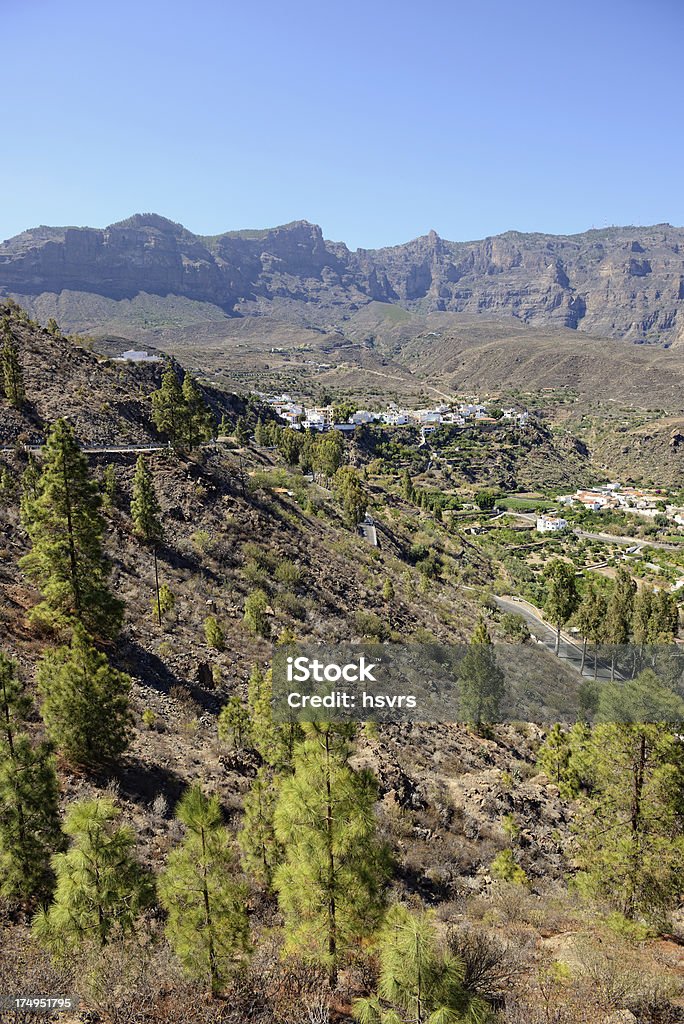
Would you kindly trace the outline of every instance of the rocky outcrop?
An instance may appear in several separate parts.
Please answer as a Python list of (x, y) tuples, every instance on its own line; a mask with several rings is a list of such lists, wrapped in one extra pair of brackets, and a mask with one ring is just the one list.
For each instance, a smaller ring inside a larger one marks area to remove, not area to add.
[(508, 233), (478, 241), (461, 243), (445, 241), (435, 231), (405, 244), (386, 249), (350, 251), (344, 244), (326, 241), (319, 226), (302, 221), (263, 231), (230, 232), (203, 238), (157, 215), (145, 214), (102, 229), (41, 227), (27, 231), (0, 245), (0, 294), (12, 294), (26, 303), (44, 294), (78, 293), (84, 320), (88, 321), (88, 294), (122, 301), (143, 293), (159, 296), (175, 296), (215, 305), (229, 315), (271, 314), (313, 322), (342, 319), (372, 300), (401, 304), (409, 309), (474, 313), (491, 318), (512, 316), (540, 326), (566, 328), (643, 343), (673, 344), (684, 343), (684, 229), (663, 225), (646, 228), (611, 228), (570, 236)]

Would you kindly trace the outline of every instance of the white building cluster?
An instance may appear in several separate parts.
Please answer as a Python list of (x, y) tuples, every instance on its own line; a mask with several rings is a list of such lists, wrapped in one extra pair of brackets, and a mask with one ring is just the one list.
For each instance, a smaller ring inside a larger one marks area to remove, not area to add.
[[(401, 408), (391, 402), (384, 411), (380, 412), (358, 409), (343, 423), (334, 421), (334, 406), (310, 407), (293, 401), (287, 394), (265, 398), (278, 415), (293, 429), (314, 429), (322, 431), (330, 429), (351, 430), (360, 425), (379, 423), (390, 426), (419, 425), (425, 432), (443, 425), (466, 426), (469, 421), (498, 422), (488, 414), (486, 406), (478, 402), (461, 404), (457, 406), (443, 403), (433, 408), (413, 409)], [(522, 427), (528, 422), (529, 414), (526, 410), (503, 409), (503, 419)]]
[(652, 518), (659, 512), (658, 503), (663, 501), (662, 496), (633, 487), (624, 487), (618, 483), (609, 483), (598, 487), (585, 490), (578, 490), (573, 494), (559, 496), (559, 502), (567, 506), (579, 505), (591, 511), (598, 512), (604, 509), (627, 511), (643, 515)]

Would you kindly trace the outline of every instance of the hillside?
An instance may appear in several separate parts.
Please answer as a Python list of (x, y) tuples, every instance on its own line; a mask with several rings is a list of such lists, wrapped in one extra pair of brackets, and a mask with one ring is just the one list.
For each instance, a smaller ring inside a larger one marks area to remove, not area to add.
[(0, 292), (13, 295), (43, 319), (53, 315), (70, 330), (86, 331), (125, 319), (134, 328), (172, 328), (181, 322), (219, 326), (226, 316), (264, 315), (304, 324), (334, 325), (373, 300), (422, 311), (464, 312), (491, 319), (514, 317), (526, 323), (639, 342), (674, 345), (684, 339), (684, 229), (665, 224), (648, 227), (614, 227), (567, 236), (511, 232), (477, 241), (451, 243), (434, 233), (388, 249), (350, 251), (344, 243), (326, 241), (319, 226), (302, 221), (263, 231), (236, 231), (203, 238), (162, 217), (146, 213), (104, 228), (42, 227), (28, 230), (0, 245)]
[[(67, 337), (57, 330), (53, 333), (41, 327), (16, 306), (0, 306), (0, 315), (10, 314), (13, 333), (19, 347), (27, 397), (27, 401), (20, 411), (5, 404), (0, 417), (0, 447), (8, 447), (20, 441), (30, 444), (42, 443), (47, 425), (64, 416), (71, 422), (82, 445), (105, 446), (163, 443), (151, 419), (150, 394), (159, 387), (164, 364), (162, 359), (141, 362), (119, 361), (100, 357), (82, 345), (81, 340)], [(244, 400), (222, 391), (203, 389), (205, 397), (219, 419), (224, 414), (235, 419), (245, 408)], [(177, 367), (181, 379), (185, 371)]]
[[(182, 835), (172, 809), (192, 782), (217, 795), (232, 836), (243, 820), (243, 801), (263, 759), (251, 746), (238, 747), (217, 735), (217, 715), (231, 696), (244, 697), (252, 666), (268, 666), (274, 641), (290, 635), (316, 642), (374, 640), (454, 643), (468, 639), (482, 613), (494, 640), (506, 635), (503, 618), (485, 595), (497, 569), (473, 538), (402, 497), (398, 471), (369, 474), (364, 483), (382, 544), (376, 549), (347, 525), (336, 492), (284, 464), (276, 452), (234, 440), (185, 452), (165, 448), (145, 455), (161, 507), (165, 538), (158, 551), (159, 577), (175, 598), (160, 627), (155, 620), (153, 554), (134, 534), (129, 507), (137, 451), (92, 451), (87, 458), (95, 480), (112, 466), (114, 485), (103, 508), (113, 590), (126, 604), (123, 632), (105, 648), (113, 664), (131, 675), (134, 727), (131, 745), (118, 764), (98, 771), (77, 769), (58, 759), (61, 811), (85, 797), (112, 796), (135, 831), (137, 857), (158, 873)], [(543, 729), (518, 722), (493, 727), (481, 735), (462, 725), (408, 723), (359, 730), (353, 763), (371, 769), (379, 787), (374, 821), (393, 858), (391, 899), (433, 909), (440, 929), (465, 944), (472, 967), (489, 963), (487, 976), (470, 979), (470, 992), (484, 994), (502, 1024), (544, 1020), (552, 1004), (559, 1024), (605, 1019), (616, 1008), (644, 1024), (680, 1021), (681, 949), (670, 939), (631, 940), (618, 935), (568, 893), (564, 883), (574, 870), (573, 805), (539, 770), (536, 760)], [(64, 963), (52, 963), (29, 935), (28, 914), (0, 899), (0, 991), (36, 991), (46, 984), (81, 997), (84, 1011), (68, 1023), (100, 1020), (109, 1024), (240, 1024), (242, 1020), (294, 1024), (304, 1019), (349, 1022), (351, 1001), (374, 983), (376, 962), (361, 950), (332, 997), (316, 972), (299, 960), (284, 961), (278, 943), (283, 916), (274, 898), (251, 880), (244, 895), (254, 942), (254, 957), (226, 999), (206, 1000), (183, 975), (163, 939), (163, 917), (156, 909), (133, 939), (114, 937), (103, 953), (86, 945)], [(66, 411), (81, 442), (111, 445), (159, 440), (150, 421), (149, 392), (158, 384), (158, 365), (113, 363), (35, 325), (16, 309), (8, 310), (26, 380), (28, 406), (22, 419), (0, 398), (0, 433), (9, 439)], [(28, 615), (40, 596), (19, 565), (30, 544), (20, 521), (18, 495), (27, 453), (16, 447), (0, 454), (1, 502), (0, 635), (1, 648), (15, 658), (34, 698), (36, 664), (60, 639), (30, 624)], [(259, 588), (266, 594), (265, 626), (258, 635), (244, 620), (245, 600)], [(549, 992), (543, 979), (558, 959), (580, 964), (574, 976)], [(202, 391), (218, 410), (244, 412), (253, 425), (255, 412), (234, 396)], [(515, 884), (495, 872), (494, 861), (512, 850), (526, 882)], [(565, 693), (578, 686), (578, 675), (559, 660), (550, 688)], [(223, 644), (208, 643), (204, 624), (210, 613), (221, 623)], [(29, 728), (37, 735), (43, 727), (34, 712)], [(345, 452), (356, 462), (356, 441)], [(135, 401), (123, 403), (135, 386)]]

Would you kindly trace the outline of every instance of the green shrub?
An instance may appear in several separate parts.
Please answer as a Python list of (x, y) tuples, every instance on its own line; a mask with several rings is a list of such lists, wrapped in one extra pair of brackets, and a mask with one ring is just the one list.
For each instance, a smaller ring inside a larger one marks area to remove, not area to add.
[(156, 726), (157, 717), (152, 709), (146, 708), (142, 713), (141, 719), (143, 726), (147, 729), (152, 729)]
[(225, 651), (225, 639), (223, 630), (214, 615), (207, 617), (204, 623), (204, 631), (207, 644), (218, 651)]
[(275, 599), (274, 603), (278, 611), (300, 620), (304, 620), (306, 616), (306, 607), (300, 598), (288, 591), (278, 595)]
[(357, 610), (354, 615), (355, 628), (360, 635), (366, 638), (382, 642), (388, 639), (390, 634), (389, 626), (374, 612), (370, 612), (361, 610)]
[(510, 848), (506, 848), (495, 857), (490, 866), (490, 871), (493, 878), (522, 886), (527, 885), (528, 879), (526, 873), (516, 862), (513, 852)]
[(301, 568), (293, 562), (286, 560), (278, 565), (275, 571), (275, 577), (277, 581), (287, 589), (294, 590), (302, 583), (303, 573)]
[(243, 620), (247, 628), (256, 635), (266, 638), (270, 635), (270, 625), (267, 614), (268, 600), (266, 593), (262, 589), (257, 589), (249, 594), (245, 599)]

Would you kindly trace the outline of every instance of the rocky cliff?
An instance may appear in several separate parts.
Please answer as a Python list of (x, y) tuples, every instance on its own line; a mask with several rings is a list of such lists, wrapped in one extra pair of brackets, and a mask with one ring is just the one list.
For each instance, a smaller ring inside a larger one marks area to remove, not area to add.
[(0, 244), (0, 294), (14, 295), (30, 307), (46, 309), (39, 297), (78, 294), (78, 313), (68, 313), (65, 326), (78, 330), (90, 317), (95, 296), (120, 302), (140, 295), (171, 296), (213, 305), (226, 315), (272, 315), (314, 323), (338, 322), (372, 300), (398, 304), (409, 309), (474, 313), (489, 318), (512, 317), (541, 326), (570, 328), (592, 334), (665, 345), (684, 342), (684, 229), (669, 226), (609, 228), (571, 236), (509, 233), (473, 242), (449, 242), (433, 232), (402, 245), (384, 249), (351, 251), (342, 243), (326, 242), (320, 228), (303, 220), (265, 231), (230, 232), (203, 238), (157, 215), (146, 213), (103, 229), (39, 227)]

